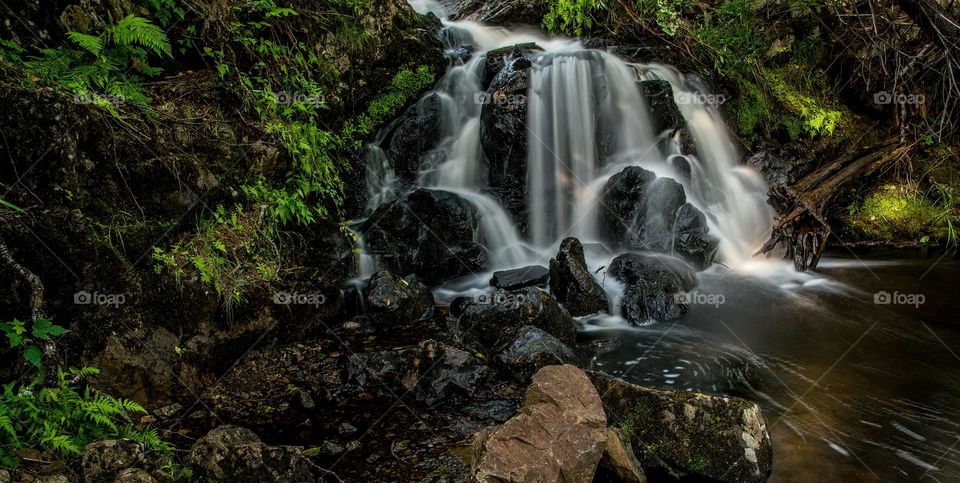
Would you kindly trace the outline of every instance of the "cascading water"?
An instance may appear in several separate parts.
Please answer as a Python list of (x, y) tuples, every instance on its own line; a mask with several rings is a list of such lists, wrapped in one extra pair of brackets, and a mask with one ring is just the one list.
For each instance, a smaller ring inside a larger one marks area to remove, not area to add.
[[(734, 268), (748, 260), (770, 228), (773, 214), (765, 202), (766, 184), (758, 173), (739, 164), (739, 157), (716, 107), (702, 100), (711, 98), (702, 85), (667, 66), (629, 64), (610, 53), (584, 48), (580, 42), (564, 39), (548, 39), (535, 32), (513, 32), (466, 21), (445, 21), (444, 41), (449, 52), (468, 45), (475, 49), (469, 61), (454, 64), (431, 94), (440, 102), (440, 139), (417, 176), (417, 186), (454, 192), (475, 206), (480, 218), (476, 240), (488, 249), (487, 269), (494, 270), (546, 263), (563, 237), (574, 236), (586, 243), (601, 241), (597, 220), (603, 204), (599, 194), (610, 177), (630, 166), (639, 166), (660, 176), (672, 177), (682, 184), (689, 202), (706, 214), (710, 233), (719, 238), (719, 260)], [(526, 234), (496, 197), (490, 194), (481, 136), (481, 115), (486, 101), (483, 81), (487, 53), (493, 49), (533, 41), (542, 50), (533, 56), (526, 101)], [(653, 116), (637, 82), (648, 79), (668, 81), (698, 154), (684, 153), (677, 138), (654, 130)], [(394, 190), (402, 189), (380, 144), (382, 136), (367, 150), (369, 202), (368, 213), (393, 197)], [(443, 15), (433, 3), (420, 2), (414, 8)], [(678, 159), (686, 161), (690, 174), (677, 172)]]

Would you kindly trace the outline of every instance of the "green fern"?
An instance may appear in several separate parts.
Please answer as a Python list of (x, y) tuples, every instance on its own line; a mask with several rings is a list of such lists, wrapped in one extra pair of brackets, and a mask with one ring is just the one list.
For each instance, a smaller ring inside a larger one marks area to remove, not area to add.
[(137, 45), (147, 48), (157, 54), (162, 54), (172, 58), (172, 47), (164, 31), (147, 19), (133, 15), (129, 15), (113, 26), (106, 29), (103, 35), (114, 42), (118, 46), (123, 47)]

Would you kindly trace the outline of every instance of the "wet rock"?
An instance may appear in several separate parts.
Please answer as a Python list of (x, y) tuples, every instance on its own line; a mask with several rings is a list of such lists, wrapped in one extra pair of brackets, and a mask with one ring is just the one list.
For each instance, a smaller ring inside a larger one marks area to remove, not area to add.
[(604, 290), (599, 283), (590, 273), (587, 268), (584, 255), (583, 247), (578, 239), (570, 237), (562, 241), (556, 258), (551, 259), (549, 272), (551, 293), (562, 303), (573, 316), (580, 316), (609, 311), (609, 307)]
[(462, 332), (472, 335), (487, 351), (496, 352), (502, 350), (513, 341), (519, 328), (526, 325), (536, 326), (566, 344), (574, 344), (576, 337), (576, 327), (568, 312), (560, 306), (554, 297), (544, 290), (534, 287), (529, 287), (521, 290), (510, 292), (499, 290), (487, 298), (483, 303), (478, 302), (466, 308), (459, 318), (457, 325)]
[(517, 405), (513, 401), (507, 400), (493, 400), (489, 401), (482, 401), (469, 404), (463, 408), (464, 413), (476, 419), (487, 421), (490, 424), (497, 424), (505, 422), (516, 413)]
[(490, 285), (500, 289), (511, 291), (531, 286), (545, 286), (550, 278), (550, 270), (545, 267), (536, 265), (515, 269), (499, 271), (494, 272), (493, 276), (490, 281)]
[(238, 482), (285, 481), (312, 482), (318, 479), (313, 475), (311, 465), (303, 453), (302, 448), (290, 446), (269, 446), (263, 443), (256, 434), (248, 429), (231, 425), (223, 425), (212, 430), (194, 444), (188, 457), (189, 462), (193, 466), (196, 477), (210, 481), (222, 481), (229, 480)]
[(669, 178), (658, 178), (651, 172), (639, 167), (628, 167), (608, 180), (601, 193), (602, 207), (599, 222), (603, 238), (613, 247), (673, 254), (683, 257), (696, 266), (705, 268), (712, 263), (719, 241), (709, 233), (704, 214), (687, 202), (682, 185)]
[(600, 463), (599, 473), (606, 475), (610, 480), (637, 483), (647, 483), (646, 475), (635, 455), (631, 444), (623, 436), (620, 430), (616, 428), (608, 428), (607, 435), (606, 449)]
[(709, 267), (716, 256), (720, 240), (709, 233), (706, 216), (699, 210), (689, 203), (685, 203), (677, 212), (674, 224), (674, 253), (689, 263), (698, 270), (703, 270)]
[(547, 13), (545, 4), (532, 0), (499, 0), (493, 1), (471, 0), (462, 0), (458, 2), (450, 2), (457, 6), (453, 19), (473, 19), (480, 22), (497, 25), (519, 24), (524, 25), (539, 25), (543, 17)]
[(644, 449), (635, 453), (643, 468), (662, 470), (677, 478), (686, 476), (728, 482), (763, 482), (769, 476), (772, 463), (772, 448), (765, 421), (758, 406), (754, 403), (738, 398), (716, 396), (684, 391), (669, 391), (638, 386), (604, 374), (591, 372), (589, 375), (601, 397), (611, 426), (617, 428), (634, 448)]
[(84, 449), (82, 456), (82, 468), (85, 481), (89, 483), (100, 482), (112, 482), (119, 479), (118, 475), (123, 471), (128, 469), (143, 470), (144, 460), (144, 447), (134, 440), (122, 439), (120, 440), (107, 440), (90, 443)]
[(487, 258), (486, 250), (474, 240), (479, 224), (479, 216), (476, 209), (470, 202), (450, 192), (438, 190), (417, 189), (404, 198), (380, 206), (363, 225), (361, 229), (368, 251), (382, 263), (395, 272), (405, 274), (414, 273), (430, 285), (481, 270), (485, 267)]
[(591, 482), (598, 463), (603, 453), (606, 440), (606, 418), (599, 395), (583, 371), (571, 365), (545, 366), (533, 376), (533, 382), (528, 388), (519, 413), (502, 425), (486, 429), (475, 435), (473, 446), (473, 471), (475, 479), (482, 482), (515, 482), (538, 481)]
[(515, 381), (525, 384), (540, 369), (548, 365), (569, 364), (576, 364), (576, 356), (572, 350), (554, 337), (538, 328), (531, 326), (525, 326), (518, 329), (517, 337), (504, 351), (496, 356), (495, 361), (504, 368)]
[(389, 139), (384, 143), (386, 153), (397, 176), (402, 180), (411, 184), (415, 183), (422, 164), (430, 150), (434, 149), (440, 141), (441, 117), (442, 106), (439, 94), (432, 94), (425, 97), (409, 108), (401, 117), (389, 135)]
[(674, 320), (683, 316), (688, 311), (688, 305), (681, 295), (695, 287), (697, 283), (695, 271), (683, 261), (663, 255), (628, 253), (615, 258), (608, 267), (607, 274), (624, 284), (624, 290), (621, 301), (621, 314), (631, 323), (640, 324), (652, 321)]
[(654, 118), (654, 129), (657, 134), (666, 130), (674, 130), (685, 126), (685, 121), (674, 99), (672, 88), (669, 82), (662, 80), (647, 80), (639, 83), (641, 91), (648, 103), (651, 112)]
[(434, 308), (434, 301), (432, 293), (414, 274), (401, 279), (389, 271), (382, 271), (373, 275), (369, 280), (365, 289), (366, 307), (371, 318), (377, 323), (383, 325), (421, 320), (432, 315)]
[(474, 53), (475, 49), (472, 45), (463, 45), (445, 55), (452, 61), (460, 64), (464, 64), (468, 62), (472, 57)]
[(458, 296), (451, 301), (449, 307), (449, 314), (454, 317), (459, 317), (466, 309), (468, 307), (474, 303), (474, 299), (471, 297), (462, 296)]
[(764, 142), (757, 150), (746, 159), (746, 163), (758, 169), (764, 176), (770, 184), (777, 184), (785, 186), (792, 185), (815, 168), (818, 164), (810, 160), (815, 156), (810, 149), (798, 144), (786, 145), (778, 145)]
[(488, 53), (485, 68), (485, 78), (490, 80), (481, 112), (480, 127), (481, 143), (484, 154), (489, 163), (489, 183), (491, 189), (521, 228), (521, 233), (526, 222), (526, 212), (527, 100), (532, 52), (537, 47), (533, 44), (523, 44)]

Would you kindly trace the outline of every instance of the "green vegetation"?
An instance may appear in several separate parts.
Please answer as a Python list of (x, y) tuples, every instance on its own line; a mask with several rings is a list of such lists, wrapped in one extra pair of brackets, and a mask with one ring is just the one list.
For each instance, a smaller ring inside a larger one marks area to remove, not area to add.
[(957, 196), (956, 189), (945, 185), (934, 185), (929, 192), (921, 192), (908, 185), (894, 185), (888, 184), (867, 195), (862, 202), (849, 205), (846, 222), (852, 228), (861, 232), (869, 238), (885, 240), (911, 240), (922, 244), (932, 240), (939, 240), (948, 246), (956, 246), (957, 238), (956, 225), (960, 219), (960, 200)]
[(79, 455), (87, 444), (96, 440), (125, 438), (140, 442), (149, 450), (168, 456), (172, 455), (172, 446), (162, 441), (155, 429), (149, 428), (138, 429), (131, 424), (128, 416), (132, 413), (145, 413), (144, 408), (134, 402), (99, 393), (88, 387), (81, 387), (85, 378), (99, 373), (97, 369), (88, 367), (80, 369), (57, 370), (54, 380), (51, 384), (44, 383), (42, 374), (28, 384), (11, 383), (4, 385), (0, 400), (0, 467), (15, 467), (21, 463), (14, 451), (25, 448), (36, 448), (64, 457)]
[(25, 322), (15, 319), (11, 322), (0, 323), (0, 332), (6, 336), (9, 348), (21, 350), (23, 359), (38, 368), (42, 367), (42, 360), (43, 352), (38, 345), (50, 341), (68, 332), (64, 327), (54, 324), (48, 319), (38, 319), (32, 323), (29, 330)]
[(40, 56), (32, 57), (23, 64), (29, 77), (35, 76), (48, 82), (63, 85), (81, 99), (100, 106), (116, 114), (116, 102), (129, 102), (145, 108), (150, 102), (140, 84), (141, 76), (153, 78), (162, 71), (148, 63), (151, 54), (161, 57), (172, 57), (171, 45), (164, 31), (147, 19), (131, 15), (95, 35), (77, 32), (67, 32), (67, 37), (76, 48), (65, 46), (40, 50)]

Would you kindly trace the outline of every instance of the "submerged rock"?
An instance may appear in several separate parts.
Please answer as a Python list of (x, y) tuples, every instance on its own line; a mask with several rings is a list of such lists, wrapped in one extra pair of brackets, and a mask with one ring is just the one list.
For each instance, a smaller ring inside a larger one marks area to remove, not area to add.
[(652, 320), (661, 321), (677, 319), (685, 315), (689, 307), (682, 295), (695, 287), (697, 283), (695, 271), (691, 267), (682, 261), (665, 255), (628, 253), (617, 257), (610, 264), (606, 273), (625, 285), (621, 301), (621, 313), (630, 323), (639, 324)]
[(526, 325), (536, 326), (566, 344), (573, 344), (576, 339), (576, 327), (569, 313), (559, 305), (554, 297), (544, 290), (532, 286), (524, 289), (511, 292), (499, 290), (485, 300), (477, 301), (466, 308), (460, 316), (457, 323), (460, 330), (472, 336), (488, 351), (500, 351), (513, 341), (519, 328)]
[(580, 316), (603, 312), (609, 312), (609, 305), (604, 291), (599, 283), (590, 273), (587, 268), (584, 255), (583, 247), (578, 239), (570, 237), (562, 240), (557, 257), (550, 260), (550, 285), (551, 291), (573, 316)]
[(632, 166), (609, 178), (601, 193), (602, 207), (599, 219), (602, 237), (613, 247), (657, 252), (678, 255), (700, 269), (706, 268), (713, 262), (719, 242), (715, 237), (709, 234), (705, 216), (700, 210), (688, 203), (682, 185), (670, 178), (657, 178), (654, 173), (639, 167)]
[(413, 275), (401, 278), (388, 271), (382, 271), (375, 274), (370, 278), (364, 291), (367, 310), (372, 319), (381, 324), (409, 322), (426, 318), (433, 314), (434, 306), (434, 299), (431, 291)]
[(550, 270), (545, 267), (538, 265), (530, 266), (516, 269), (495, 271), (490, 281), (490, 285), (503, 290), (516, 290), (531, 286), (545, 286), (550, 278)]
[(268, 481), (286, 481), (309, 482), (318, 481), (312, 472), (312, 466), (300, 447), (288, 446), (271, 446), (264, 444), (254, 432), (248, 429), (231, 425), (223, 425), (212, 430), (194, 444), (187, 458), (195, 471), (195, 477), (204, 478), (209, 481), (257, 482)]
[(404, 198), (382, 205), (371, 215), (361, 228), (367, 250), (381, 262), (395, 272), (407, 274), (414, 273), (430, 285), (481, 270), (486, 266), (487, 256), (486, 249), (474, 240), (479, 224), (479, 216), (475, 207), (468, 201), (453, 193), (441, 190), (417, 189)]
[(696, 477), (727, 482), (761, 482), (766, 480), (772, 468), (772, 446), (765, 421), (757, 404), (739, 398), (715, 396), (685, 391), (667, 391), (635, 385), (605, 374), (590, 372), (589, 376), (600, 395), (611, 426), (618, 429), (636, 451), (636, 456), (644, 469), (665, 471), (674, 477)]
[(599, 395), (583, 371), (571, 365), (556, 365), (542, 368), (534, 375), (532, 384), (528, 387), (519, 413), (502, 425), (486, 429), (475, 435), (473, 446), (473, 473), (478, 482), (523, 482), (534, 481), (591, 482), (605, 447), (607, 421)]
[(549, 365), (566, 364), (574, 364), (577, 358), (572, 350), (556, 338), (536, 327), (530, 326), (523, 326), (517, 332), (517, 338), (508, 346), (506, 350), (496, 356), (495, 361), (505, 369), (515, 381), (526, 383), (541, 368)]

